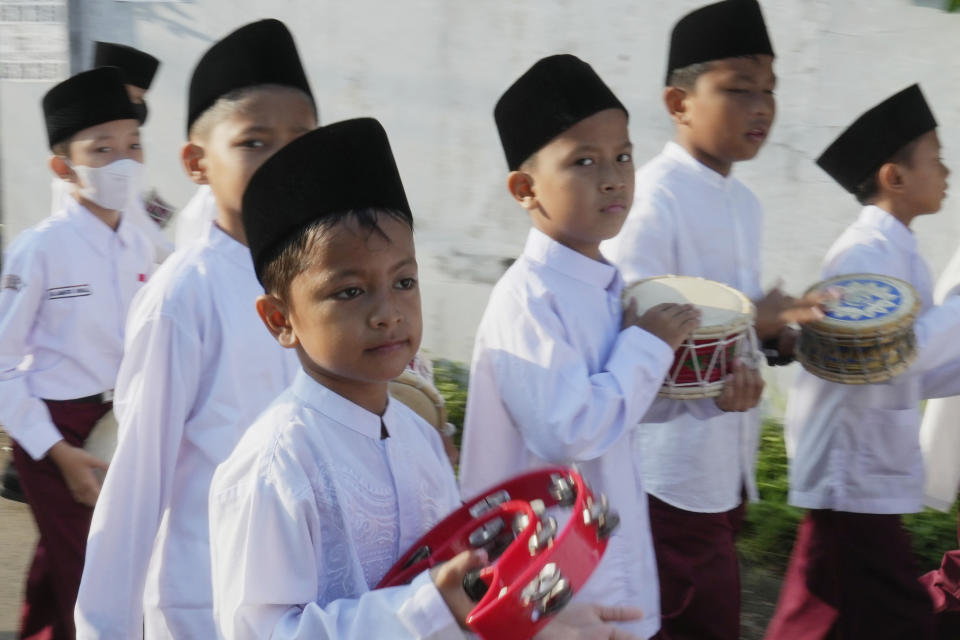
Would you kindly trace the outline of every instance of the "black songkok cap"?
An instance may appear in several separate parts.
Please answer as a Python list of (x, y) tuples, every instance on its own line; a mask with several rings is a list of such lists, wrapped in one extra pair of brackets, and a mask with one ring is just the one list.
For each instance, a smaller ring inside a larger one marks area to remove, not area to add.
[(115, 67), (101, 67), (92, 70), (79, 73), (56, 85), (45, 94), (42, 104), (50, 147), (67, 139), (81, 130), (110, 121), (129, 119), (138, 120), (137, 115), (129, 99), (120, 70)]
[(817, 164), (849, 192), (855, 193), (857, 188), (904, 146), (937, 127), (937, 123), (918, 85), (914, 84), (887, 99), (858, 117), (817, 159)]
[(667, 84), (673, 71), (695, 64), (734, 57), (765, 54), (775, 56), (769, 37), (759, 3), (755, 0), (725, 0), (697, 9), (681, 18), (672, 29), (666, 79)]
[(329, 214), (364, 208), (391, 209), (407, 214), (412, 225), (412, 215), (386, 133), (380, 123), (372, 118), (359, 118), (339, 122), (319, 128), (292, 141), (267, 160), (251, 177), (242, 199), (242, 219), (257, 276), (261, 280), (264, 266), (296, 232)]
[(292, 35), (283, 23), (274, 19), (267, 19), (245, 25), (225, 37), (207, 50), (195, 67), (190, 83), (187, 127), (188, 133), (194, 122), (221, 97), (235, 90), (258, 85), (271, 84), (291, 87), (303, 90), (312, 100), (313, 96)]
[(523, 162), (553, 139), (586, 118), (606, 109), (616, 108), (628, 113), (624, 106), (589, 64), (572, 55), (564, 54), (542, 58), (507, 89), (495, 106), (494, 116), (510, 170), (517, 170)]
[(94, 67), (113, 66), (120, 68), (126, 84), (130, 84), (145, 90), (149, 89), (160, 63), (158, 59), (147, 53), (129, 46), (115, 43), (96, 41), (94, 48)]

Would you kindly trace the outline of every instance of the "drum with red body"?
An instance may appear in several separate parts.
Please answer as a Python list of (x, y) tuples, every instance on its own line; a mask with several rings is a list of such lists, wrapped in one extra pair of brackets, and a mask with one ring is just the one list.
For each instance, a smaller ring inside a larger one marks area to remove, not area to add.
[(721, 283), (698, 277), (665, 275), (641, 280), (628, 286), (623, 293), (624, 308), (634, 299), (637, 304), (636, 311), (640, 314), (661, 303), (693, 304), (701, 311), (701, 324), (676, 352), (675, 359), (659, 393), (663, 397), (682, 399), (713, 397), (721, 394), (725, 378), (732, 370), (734, 360), (739, 357), (754, 362), (757, 358), (757, 342), (752, 326), (756, 311), (751, 301), (740, 291)]
[[(463, 587), (477, 603), (466, 619), (468, 627), (485, 640), (517, 640), (530, 638), (560, 610), (584, 584), (599, 562), (606, 548), (608, 537), (619, 522), (617, 514), (608, 507), (605, 497), (595, 496), (576, 471), (568, 468), (548, 468), (523, 475), (491, 488), (450, 515), (414, 544), (378, 584), (378, 589), (407, 583), (424, 570), (449, 560), (462, 551), (480, 548), (487, 549), (492, 564), (466, 575)], [(556, 519), (545, 512), (550, 507), (570, 508), (572, 512), (565, 525), (559, 529)]]

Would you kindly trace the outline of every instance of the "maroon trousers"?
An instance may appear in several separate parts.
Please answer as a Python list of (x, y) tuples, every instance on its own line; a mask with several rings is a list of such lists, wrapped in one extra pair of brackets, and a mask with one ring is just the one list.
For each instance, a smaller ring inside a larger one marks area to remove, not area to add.
[[(18, 445), (14, 443), (13, 457), (24, 493), (37, 523), (39, 539), (27, 577), (20, 632), (21, 640), (71, 640), (76, 637), (73, 613), (82, 573), (86, 542), (93, 510), (74, 500), (57, 466), (48, 456), (40, 460), (34, 460)], [(95, 402), (45, 401), (55, 424), (67, 443), (81, 447), (96, 422), (109, 411), (111, 405)]]
[(910, 539), (898, 515), (864, 514), (819, 510), (809, 512), (801, 524), (776, 609), (765, 636), (765, 640), (817, 640), (825, 638), (833, 640), (927, 640), (936, 638), (932, 602), (917, 578), (919, 573), (911, 548)]
[(743, 504), (727, 513), (695, 513), (676, 508), (648, 494), (651, 528), (660, 581), (662, 625), (656, 640), (738, 640), (740, 636), (740, 584), (739, 565), (735, 547), (735, 538), (742, 524), (745, 512)]
[[(940, 639), (945, 640), (956, 638), (960, 638), (960, 550), (945, 552), (939, 569), (923, 575), (921, 581), (933, 601)], [(960, 542), (960, 522), (958, 522), (958, 542)]]

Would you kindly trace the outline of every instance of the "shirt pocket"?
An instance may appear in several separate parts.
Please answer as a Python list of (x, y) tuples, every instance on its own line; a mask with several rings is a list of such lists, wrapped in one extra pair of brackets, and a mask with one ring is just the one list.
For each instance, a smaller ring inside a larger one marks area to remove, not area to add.
[(846, 408), (846, 421), (854, 442), (857, 464), (863, 476), (887, 476), (908, 477), (914, 474), (916, 460), (920, 457), (919, 426), (920, 415), (918, 409), (893, 409), (851, 406)]

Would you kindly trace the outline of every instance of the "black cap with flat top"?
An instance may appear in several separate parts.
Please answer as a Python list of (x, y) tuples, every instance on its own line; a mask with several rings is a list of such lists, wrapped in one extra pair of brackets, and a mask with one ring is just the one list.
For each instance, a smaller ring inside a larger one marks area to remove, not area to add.
[(380, 123), (372, 118), (359, 118), (334, 123), (303, 135), (284, 147), (271, 157), (252, 175), (244, 194), (242, 204), (242, 219), (258, 279), (262, 278), (263, 267), (296, 232), (329, 214), (366, 208), (389, 209), (406, 214), (412, 225), (412, 214), (386, 133)]
[(857, 188), (902, 148), (922, 135), (937, 128), (937, 123), (917, 83), (899, 92), (859, 116), (817, 159), (817, 164), (849, 192), (856, 193)]
[(495, 106), (494, 115), (500, 138), (510, 170), (517, 170), (527, 159), (553, 139), (586, 118), (604, 110), (614, 108), (627, 112), (626, 108), (597, 74), (590, 65), (573, 55), (564, 54), (546, 57), (536, 63), (507, 89)]
[(666, 82), (668, 83), (673, 72), (691, 65), (735, 57), (754, 55), (775, 55), (758, 0), (724, 0), (697, 9), (687, 14), (676, 23), (672, 30), (669, 49)]

